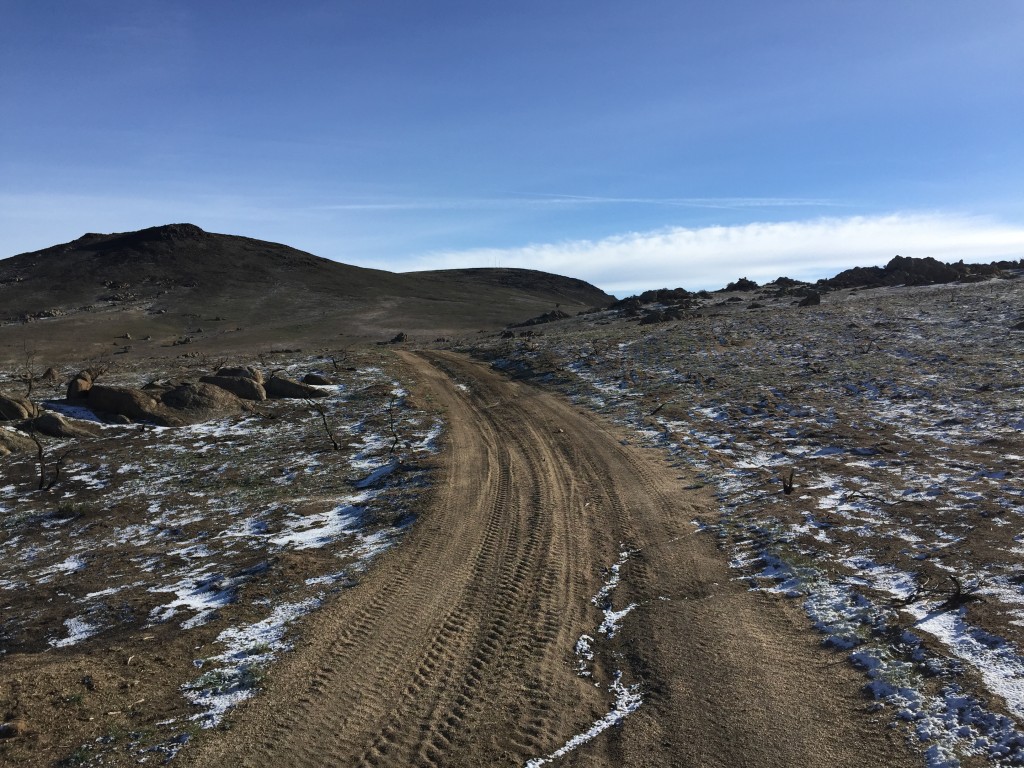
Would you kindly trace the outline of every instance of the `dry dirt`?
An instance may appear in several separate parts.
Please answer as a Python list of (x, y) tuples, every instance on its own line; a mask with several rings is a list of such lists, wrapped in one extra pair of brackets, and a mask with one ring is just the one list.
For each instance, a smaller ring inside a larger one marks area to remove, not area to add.
[[(316, 370), (335, 379), (315, 409), (305, 400), (266, 401), (237, 416), (179, 428), (92, 423), (96, 438), (44, 440), (49, 477), (57, 456), (69, 452), (58, 483), (50, 490), (37, 490), (35, 454), (4, 456), (0, 472), (0, 722), (25, 723), (21, 736), (0, 740), (0, 764), (33, 766), (162, 763), (198, 732), (218, 724), (228, 706), (258, 691), (274, 658), (285, 652), (307, 613), (343, 594), (375, 555), (399, 542), (414, 519), (415, 500), (428, 476), (441, 423), (427, 404), (417, 405), (397, 384), (391, 355), (372, 350), (335, 365), (331, 359), (266, 359), (270, 366), (298, 375)], [(137, 387), (154, 369), (116, 369), (102, 379)], [(48, 400), (47, 407), (87, 417), (86, 409)], [(172, 373), (193, 379), (209, 370), (181, 368)], [(339, 445), (335, 451), (323, 427), (325, 417)], [(37, 398), (57, 393), (37, 388)]]
[[(185, 766), (347, 765), (432, 766), (532, 765), (554, 764), (598, 766), (847, 766), (916, 764), (901, 736), (872, 722), (857, 694), (859, 675), (824, 650), (787, 602), (755, 593), (733, 578), (722, 555), (708, 538), (697, 534), (690, 520), (716, 503), (651, 450), (632, 446), (625, 432), (552, 396), (452, 353), (405, 354), (418, 394), (440, 404), (448, 428), (442, 464), (426, 502), (426, 510), (401, 546), (383, 555), (346, 597), (311, 617), (303, 643), (274, 670), (266, 692), (234, 712), (229, 732), (212, 734), (178, 756)], [(592, 637), (592, 662), (578, 641)]]
[[(647, 326), (607, 311), (543, 326), (533, 338), (481, 338), (470, 349), (507, 373), (454, 352), (371, 347), (352, 356), (349, 376), (326, 401), (330, 421), (346, 436), (344, 451), (330, 452), (316, 413), (300, 403), (269, 405), (269, 415), (158, 433), (137, 425), (109, 427), (78, 454), (54, 494), (32, 493), (32, 457), (6, 460), (0, 498), (0, 588), (2, 593), (0, 712), (13, 738), (0, 739), (0, 765), (79, 766), (174, 762), (192, 766), (334, 765), (859, 766), (1022, 764), (1021, 706), (1024, 630), (1020, 526), (1024, 451), (1020, 451), (1023, 359), (1019, 280), (951, 287), (830, 293), (819, 307), (796, 309), (787, 297), (755, 296), (757, 303), (713, 301), (680, 320)], [(399, 391), (410, 446), (407, 466), (389, 455), (387, 402)], [(792, 467), (797, 490), (784, 495), (778, 481)], [(951, 602), (955, 577), (965, 590), (963, 603)], [(274, 365), (310, 366), (281, 354)]]

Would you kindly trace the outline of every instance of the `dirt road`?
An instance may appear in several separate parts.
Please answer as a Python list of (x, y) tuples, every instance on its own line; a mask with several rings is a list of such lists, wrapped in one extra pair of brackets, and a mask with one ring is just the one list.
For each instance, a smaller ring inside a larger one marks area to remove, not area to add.
[[(551, 755), (608, 715), (617, 698), (609, 685), (621, 671), (620, 692), (635, 684), (643, 703), (622, 721), (551, 761), (564, 766), (895, 766), (919, 764), (896, 733), (865, 715), (858, 674), (823, 649), (794, 608), (735, 582), (709, 534), (697, 532), (693, 519), (713, 513), (713, 499), (653, 451), (629, 445), (623, 432), (530, 385), (520, 384), (453, 353), (404, 354), (418, 395), (443, 408), (448, 427), (445, 457), (423, 515), (400, 547), (381, 557), (360, 583), (312, 620), (305, 642), (274, 670), (269, 690), (237, 713), (233, 729), (181, 754), (182, 763), (195, 766), (519, 766)], [(621, 558), (620, 583), (609, 592), (612, 612), (632, 606), (613, 638), (598, 629), (607, 616), (590, 600), (606, 585), (615, 585), (609, 568)], [(576, 655), (577, 640), (584, 634), (594, 637), (592, 666)]]

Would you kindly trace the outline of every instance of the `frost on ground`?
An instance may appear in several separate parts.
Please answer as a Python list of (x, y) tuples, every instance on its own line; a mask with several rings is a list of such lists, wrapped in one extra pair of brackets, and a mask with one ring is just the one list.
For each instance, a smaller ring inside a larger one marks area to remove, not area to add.
[[(72, 449), (60, 481), (50, 493), (35, 491), (35, 457), (6, 459), (0, 503), (0, 658), (37, 659), (58, 669), (67, 659), (72, 691), (51, 706), (41, 688), (41, 703), (25, 717), (32, 720), (67, 717), (60, 707), (86, 708), (98, 738), (77, 749), (77, 764), (104, 764), (114, 753), (142, 760), (165, 760), (177, 753), (195, 727), (216, 726), (232, 705), (255, 694), (272, 661), (290, 646), (293, 622), (357, 581), (373, 557), (400, 541), (410, 522), (443, 426), (437, 417), (418, 408), (384, 363), (353, 365), (350, 370), (330, 370), (339, 381), (320, 402), (325, 416), (302, 400), (266, 401), (251, 413), (176, 429), (136, 424), (104, 425), (100, 436), (86, 442), (57, 441), (51, 451)], [(323, 368), (323, 359), (285, 360), (280, 367), (295, 374)], [(92, 659), (98, 670), (87, 675), (93, 687), (82, 689), (74, 658)], [(0, 705), (25, 707), (30, 698), (24, 689), (10, 700), (11, 690), (0, 690)], [(147, 373), (110, 382), (139, 385)], [(341, 447), (335, 451), (323, 425), (324, 417)], [(104, 685), (97, 684), (101, 669), (112, 676)], [(76, 419), (89, 414), (60, 408)]]
[(549, 325), (540, 338), (478, 342), (472, 351), (515, 375), (532, 377), (634, 429), (639, 439), (695, 469), (719, 498), (719, 514), (695, 522), (726, 551), (738, 577), (754, 588), (799, 601), (828, 646), (846, 654), (865, 673), (871, 704), (905, 726), (932, 766), (952, 766), (976, 754), (1001, 764), (1024, 764), (1024, 567), (1019, 559), (1024, 552), (1024, 332), (1014, 329), (1020, 323), (1024, 281), (996, 280), (974, 284), (835, 292), (815, 307), (797, 308), (781, 289), (695, 299), (685, 320), (646, 325), (608, 311)]
[(617, 672), (615, 677), (611, 684), (611, 689), (615, 695), (615, 701), (610, 711), (602, 718), (596, 722), (585, 732), (572, 737), (566, 744), (546, 757), (533, 759), (526, 763), (526, 768), (536, 768), (555, 761), (582, 745), (592, 740), (609, 728), (621, 724), (624, 718), (638, 709), (642, 702), (642, 698), (636, 685), (627, 687), (621, 683), (621, 672)]
[[(589, 742), (611, 727), (621, 725), (625, 718), (640, 707), (643, 702), (639, 684), (628, 685), (622, 684), (622, 671), (616, 668), (607, 689), (615, 696), (610, 710), (585, 731), (574, 736), (558, 749), (545, 757), (532, 759), (526, 763), (526, 768), (537, 768), (563, 757), (573, 750)], [(621, 610), (613, 610), (612, 595), (621, 580), (621, 570), (632, 553), (627, 549), (623, 549), (618, 560), (610, 567), (605, 581), (600, 590), (591, 599), (591, 603), (602, 611), (603, 619), (597, 633), (610, 641), (617, 632), (621, 621), (636, 605), (632, 604)], [(595, 657), (595, 638), (587, 634), (582, 634), (575, 646), (577, 673), (582, 677), (593, 678), (592, 668)]]

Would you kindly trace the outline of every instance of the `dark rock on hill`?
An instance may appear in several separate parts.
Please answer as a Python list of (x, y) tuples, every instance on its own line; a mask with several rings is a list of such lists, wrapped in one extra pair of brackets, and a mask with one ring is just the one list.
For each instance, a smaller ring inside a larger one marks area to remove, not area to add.
[(816, 292), (811, 291), (803, 299), (798, 302), (798, 306), (803, 307), (820, 305), (821, 301), (820, 295)]
[(647, 325), (676, 320), (681, 320), (682, 316), (677, 308), (668, 308), (664, 310), (653, 310), (649, 312), (640, 319), (640, 325)]
[(1024, 262), (997, 262), (989, 264), (966, 264), (962, 261), (951, 264), (945, 264), (931, 257), (920, 258), (896, 256), (884, 267), (857, 267), (840, 272), (832, 278), (820, 281), (818, 285), (827, 290), (854, 288), (872, 288), (898, 286), (914, 286), (976, 281), (1005, 275), (1006, 270), (1024, 268)]
[(555, 321), (570, 318), (569, 314), (558, 309), (555, 309), (523, 322), (512, 324), (512, 327), (525, 327), (549, 323)]
[(732, 291), (747, 292), (759, 289), (759, 284), (745, 277), (743, 277), (738, 280), (730, 283), (722, 290), (726, 292), (734, 292)]

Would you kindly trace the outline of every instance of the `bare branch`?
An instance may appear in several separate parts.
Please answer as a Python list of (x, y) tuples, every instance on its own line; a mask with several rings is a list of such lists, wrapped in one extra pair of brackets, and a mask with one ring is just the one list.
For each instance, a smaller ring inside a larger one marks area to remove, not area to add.
[(340, 446), (331, 429), (328, 421), (326, 412), (322, 404), (317, 401), (310, 398), (305, 398), (305, 401), (321, 416), (323, 427), (333, 446), (333, 450), (340, 451)]
[(795, 470), (791, 467), (788, 474), (788, 477), (781, 478), (783, 487), (783, 491), (785, 495), (791, 495), (794, 489), (794, 480)]

